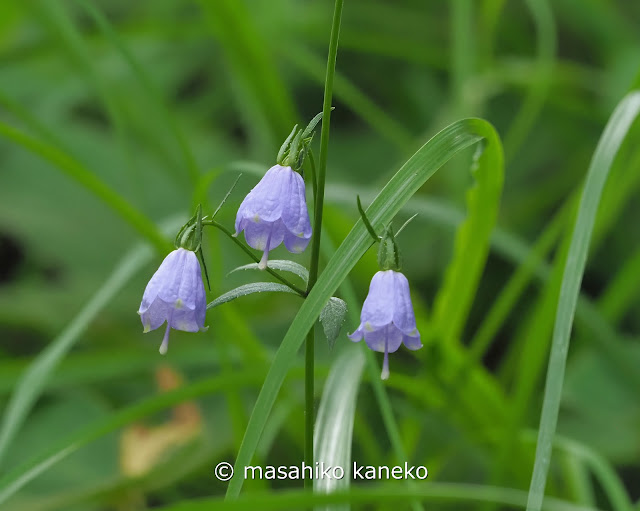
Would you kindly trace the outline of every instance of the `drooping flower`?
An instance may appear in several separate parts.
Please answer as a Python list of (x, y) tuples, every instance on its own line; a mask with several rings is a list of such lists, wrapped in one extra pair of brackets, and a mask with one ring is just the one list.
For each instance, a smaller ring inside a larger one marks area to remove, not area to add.
[(354, 342), (362, 341), (363, 336), (368, 347), (375, 351), (384, 352), (384, 358), (381, 379), (387, 379), (389, 375), (388, 354), (397, 351), (402, 343), (411, 350), (416, 350), (422, 347), (411, 300), (408, 281), (402, 273), (393, 270), (377, 271), (372, 278), (368, 295), (364, 302), (361, 314), (361, 323), (355, 332), (348, 336)]
[(158, 328), (166, 321), (167, 325), (162, 343), (159, 350), (161, 354), (165, 354), (168, 348), (170, 328), (190, 332), (194, 332), (207, 329), (204, 325), (206, 310), (206, 299), (200, 264), (194, 251), (183, 248), (179, 248), (167, 255), (158, 269), (147, 284), (138, 313), (141, 317), (145, 333)]
[(268, 253), (283, 242), (290, 253), (302, 253), (308, 245), (312, 232), (306, 202), (304, 181), (301, 175), (290, 167), (277, 164), (270, 168), (261, 180), (247, 195), (238, 209), (235, 224), (235, 236), (244, 230), (246, 242), (255, 249), (265, 251), (259, 265), (262, 270), (267, 267)]

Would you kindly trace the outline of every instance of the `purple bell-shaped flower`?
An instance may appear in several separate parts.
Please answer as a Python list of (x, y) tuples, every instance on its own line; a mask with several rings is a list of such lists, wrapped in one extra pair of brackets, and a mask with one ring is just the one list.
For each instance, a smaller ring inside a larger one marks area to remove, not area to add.
[(301, 175), (290, 167), (277, 164), (270, 168), (261, 180), (247, 195), (238, 209), (235, 225), (235, 236), (244, 230), (246, 242), (255, 249), (265, 251), (259, 265), (262, 270), (267, 267), (268, 253), (283, 242), (290, 253), (302, 253), (308, 245), (312, 233), (305, 196), (305, 184)]
[(363, 336), (368, 347), (375, 351), (384, 352), (384, 358), (381, 379), (387, 379), (389, 375), (388, 354), (397, 351), (402, 343), (411, 350), (416, 350), (422, 347), (411, 300), (408, 281), (402, 273), (393, 270), (377, 271), (372, 278), (368, 295), (364, 302), (361, 314), (361, 323), (355, 332), (348, 336), (354, 342), (362, 341)]
[(196, 332), (200, 330), (207, 330), (204, 324), (206, 312), (206, 299), (200, 264), (195, 252), (184, 248), (179, 248), (167, 255), (147, 285), (142, 300), (138, 313), (141, 317), (145, 332), (159, 328), (166, 320), (167, 324), (165, 333), (159, 352), (164, 355), (168, 348), (170, 328), (190, 332)]

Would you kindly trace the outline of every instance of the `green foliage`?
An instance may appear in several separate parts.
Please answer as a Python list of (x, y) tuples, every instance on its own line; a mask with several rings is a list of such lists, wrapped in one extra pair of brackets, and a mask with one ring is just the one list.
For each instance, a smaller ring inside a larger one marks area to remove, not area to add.
[[(200, 0), (195, 2), (99, 0), (0, 1), (0, 508), (12, 511), (263, 509), (457, 509), (640, 510), (639, 295), (640, 151), (637, 144), (640, 76), (640, 5), (633, 1), (563, 0), (345, 1), (339, 38), (330, 39), (334, 1)], [(302, 126), (323, 108), (322, 137), (313, 137), (303, 168), (311, 217), (318, 221), (312, 198), (324, 201), (319, 257), (277, 249), (263, 274), (255, 272), (260, 255), (231, 234), (236, 210), (245, 194), (276, 161), (277, 149), (295, 124)], [(211, 283), (206, 333), (173, 333), (174, 347), (165, 359), (156, 353), (161, 331), (144, 334), (136, 312), (144, 287), (178, 230), (200, 203), (206, 215), (202, 243)], [(359, 195), (376, 236), (418, 214), (397, 238), (424, 346), (414, 353), (402, 348), (392, 356), (390, 379), (380, 381), (380, 355), (345, 339), (359, 322), (360, 307), (377, 264), (371, 234), (359, 216)], [(331, 465), (426, 465), (428, 481), (314, 481), (313, 492), (300, 481), (215, 480), (215, 464), (301, 465), (305, 448), (305, 401), (316, 402), (315, 458)], [(148, 456), (147, 472), (132, 476), (124, 467), (126, 435), (134, 431), (178, 437)], [(316, 372), (304, 375), (301, 348), (308, 333), (323, 330), (330, 341), (307, 345)], [(182, 416), (196, 421), (193, 437), (171, 427)], [(160, 381), (168, 369), (174, 381)]]

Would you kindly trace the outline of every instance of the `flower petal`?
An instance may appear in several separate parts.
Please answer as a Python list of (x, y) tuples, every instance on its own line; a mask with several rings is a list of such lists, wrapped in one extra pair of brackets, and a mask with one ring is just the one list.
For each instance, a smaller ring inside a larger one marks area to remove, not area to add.
[(194, 253), (183, 248), (179, 248), (173, 252), (176, 255), (168, 261), (169, 257), (165, 259), (156, 273), (159, 277), (160, 281), (160, 288), (158, 292), (158, 297), (168, 304), (172, 304), (182, 297), (180, 293), (188, 260), (190, 256), (196, 257)]
[(140, 315), (143, 326), (145, 332), (156, 329), (162, 325), (169, 316), (170, 313), (173, 308), (173, 304), (168, 304), (159, 298), (156, 298), (152, 304), (142, 313)]
[(258, 219), (264, 222), (274, 222), (282, 217), (283, 203), (283, 197), (289, 196), (290, 179), (290, 175), (294, 171), (289, 167), (285, 167), (278, 165), (271, 167), (255, 187), (249, 193), (245, 198), (239, 208), (236, 218), (236, 233), (238, 233), (249, 224), (241, 225), (243, 219)]
[(284, 226), (280, 220), (273, 222), (255, 222), (251, 221), (247, 223), (245, 230), (245, 238), (248, 244), (253, 248), (259, 250), (271, 250), (278, 246), (283, 240), (285, 230)]
[(416, 330), (417, 336), (403, 335), (403, 342), (406, 347), (411, 350), (417, 350), (423, 347), (421, 340), (420, 335)]
[(194, 311), (198, 305), (198, 301), (204, 299), (204, 284), (203, 284), (200, 264), (197, 255), (193, 252), (187, 250), (184, 259), (184, 263), (181, 280), (178, 293), (178, 303), (176, 303), (176, 309), (187, 308)]
[(393, 306), (393, 323), (405, 334), (414, 337), (417, 333), (415, 316), (411, 299), (408, 280), (402, 273), (393, 271), (394, 285)]
[(289, 194), (283, 198), (284, 203), (282, 214), (282, 220), (287, 230), (285, 234), (285, 245), (290, 252), (298, 253), (303, 251), (306, 247), (311, 236), (312, 232), (306, 201), (304, 180), (299, 173), (293, 171), (290, 175)]
[(204, 323), (206, 311), (206, 298), (200, 265), (195, 252), (180, 248), (170, 253), (161, 264), (149, 283), (145, 291), (139, 312), (145, 331), (154, 330), (167, 321), (168, 327), (188, 331), (197, 331), (204, 328)]
[(292, 253), (300, 253), (304, 251), (308, 245), (310, 240), (311, 234), (305, 235), (303, 231), (301, 236), (295, 234), (288, 230), (285, 230), (284, 235), (284, 243), (288, 251)]
[(138, 313), (142, 315), (148, 309), (168, 283), (176, 272), (181, 267), (185, 249), (181, 249), (173, 251), (166, 256), (150, 280), (145, 289), (140, 307)]
[(361, 341), (364, 335), (364, 331), (362, 323), (352, 334), (347, 334), (348, 338), (352, 341), (357, 342)]
[(174, 310), (171, 318), (170, 325), (173, 329), (189, 332), (196, 332), (200, 330), (200, 326), (197, 315), (196, 310), (192, 310), (185, 308)]
[(370, 324), (375, 328), (391, 323), (393, 319), (393, 308), (394, 276), (391, 270), (377, 272), (372, 278), (368, 295), (364, 302), (361, 314), (361, 322)]
[(391, 323), (380, 328), (370, 331), (365, 328), (364, 335), (367, 346), (374, 351), (383, 352), (385, 351), (385, 345), (387, 346), (389, 354), (398, 350), (402, 342), (403, 338), (402, 332)]

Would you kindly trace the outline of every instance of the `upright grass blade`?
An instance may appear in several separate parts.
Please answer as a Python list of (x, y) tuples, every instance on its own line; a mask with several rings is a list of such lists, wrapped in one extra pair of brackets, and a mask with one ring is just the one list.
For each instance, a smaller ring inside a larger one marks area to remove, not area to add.
[[(587, 445), (581, 444), (573, 440), (556, 435), (554, 439), (554, 448), (570, 453), (581, 460), (589, 467), (600, 483), (611, 504), (614, 511), (633, 511), (633, 505), (626, 491), (623, 483), (618, 476), (614, 468), (610, 465), (606, 459), (601, 456)], [(534, 432), (527, 431), (524, 438), (528, 441), (535, 442), (536, 437)]]
[(133, 150), (122, 109), (114, 90), (97, 69), (95, 60), (89, 52), (88, 47), (70, 14), (68, 5), (64, 2), (59, 2), (55, 0), (37, 0), (28, 4), (36, 18), (40, 18), (50, 31), (54, 40), (67, 55), (99, 97), (113, 126), (115, 134), (130, 172), (135, 175), (137, 168), (133, 163)]
[[(393, 144), (404, 155), (410, 155), (415, 146), (411, 132), (404, 125), (393, 118), (373, 101), (343, 74), (336, 71), (334, 89), (335, 95), (383, 137)], [(302, 45), (295, 45), (282, 46), (281, 52), (301, 71), (320, 84), (324, 84), (324, 64), (321, 59)]]
[[(334, 362), (326, 382), (317, 415), (314, 436), (314, 445), (315, 461), (332, 467), (337, 466), (342, 467), (345, 471), (344, 477), (340, 479), (322, 478), (314, 481), (314, 491), (321, 493), (330, 493), (348, 488), (351, 480), (351, 457), (352, 435), (356, 404), (357, 393), (365, 363), (364, 354), (360, 346), (351, 345), (345, 348)], [(324, 509), (339, 510), (348, 510), (349, 506), (334, 506)]]
[(449, 343), (459, 339), (481, 276), (489, 251), (491, 234), (497, 219), (503, 183), (503, 156), (500, 144), (494, 142), (497, 148), (490, 161), (485, 163), (487, 167), (482, 167), (479, 160), (486, 157), (481, 146), (476, 153), (471, 170), (476, 183), (467, 193), (468, 217), (459, 227), (456, 233), (453, 258), (445, 273), (444, 281), (435, 299), (433, 316), (436, 327), (444, 342)]
[(106, 17), (90, 2), (86, 0), (76, 0), (79, 4), (94, 21), (107, 38), (122, 56), (132, 70), (150, 98), (152, 98), (165, 123), (170, 130), (182, 154), (186, 170), (193, 184), (198, 182), (200, 172), (198, 164), (186, 138), (159, 91), (144, 68), (138, 61)]
[(262, 38), (253, 24), (251, 13), (245, 3), (234, 0), (220, 0), (216, 1), (200, 0), (199, 4), (209, 25), (219, 41), (235, 76), (239, 95), (240, 93), (244, 104), (240, 107), (253, 117), (251, 122), (247, 119), (250, 130), (259, 119), (263, 124), (260, 130), (254, 130), (254, 134), (262, 133), (268, 143), (265, 148), (275, 145), (273, 137), (277, 140), (285, 137), (290, 130), (296, 118), (295, 108), (286, 87), (269, 52), (268, 41)]
[(622, 143), (634, 120), (640, 112), (640, 92), (635, 91), (629, 94), (621, 101), (613, 113), (600, 139), (589, 168), (583, 192), (564, 270), (557, 309), (550, 356), (534, 466), (527, 504), (527, 511), (537, 511), (541, 509), (551, 457), (552, 444), (556, 428), (571, 330), (587, 256), (591, 235), (603, 188), (613, 161)]
[(452, 37), (451, 48), (451, 74), (453, 101), (453, 110), (458, 115), (469, 115), (471, 107), (468, 100), (469, 94), (464, 93), (468, 81), (473, 72), (476, 48), (473, 36), (473, 24), (475, 3), (470, 0), (454, 0), (450, 2), (451, 14), (451, 31)]
[[(239, 470), (250, 463), (266, 421), (287, 372), (294, 362), (298, 350), (321, 312), (322, 308), (370, 245), (370, 236), (360, 219), (331, 259), (294, 319), (276, 354), (257, 400), (235, 463), (235, 469)], [(452, 124), (440, 132), (415, 153), (391, 179), (370, 205), (366, 213), (372, 225), (380, 227), (389, 223), (417, 190), (447, 161), (460, 151), (485, 139), (482, 155), (477, 159), (478, 173), (493, 172), (502, 172), (502, 150), (498, 135), (490, 124), (480, 119), (463, 119)], [(227, 492), (227, 498), (237, 497), (242, 487), (243, 481), (241, 477), (234, 477), (230, 482)]]
[(548, 0), (525, 0), (526, 5), (530, 11), (534, 21), (537, 34), (536, 40), (537, 48), (536, 64), (537, 72), (531, 74), (534, 78), (530, 80), (529, 88), (523, 104), (512, 121), (505, 137), (505, 149), (507, 162), (511, 161), (518, 150), (535, 121), (543, 106), (552, 82), (556, 49), (557, 45), (553, 12)]

